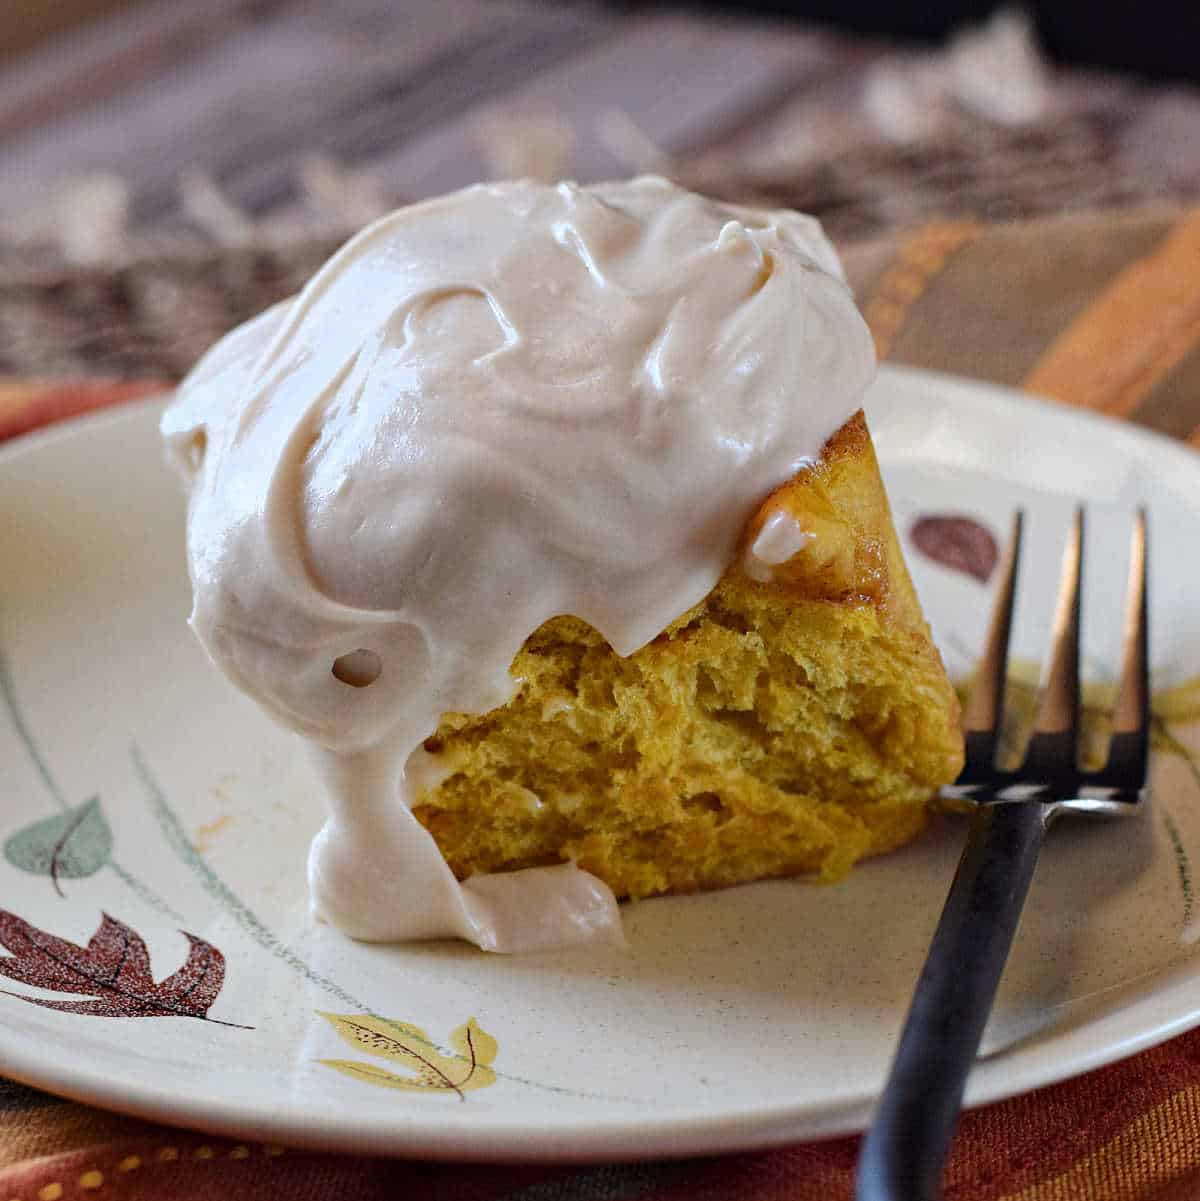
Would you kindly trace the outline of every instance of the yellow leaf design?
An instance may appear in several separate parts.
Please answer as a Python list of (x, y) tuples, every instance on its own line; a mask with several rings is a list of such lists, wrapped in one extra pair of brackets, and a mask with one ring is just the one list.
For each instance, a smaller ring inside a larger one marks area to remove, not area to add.
[(473, 1017), (450, 1034), (450, 1043), (462, 1058), (476, 1064), (477, 1068), (485, 1067), (493, 1062), (498, 1052), (498, 1043), (496, 1039), (481, 1028)]
[(428, 1078), (405, 1077), (367, 1063), (351, 1060), (322, 1059), (318, 1062), (352, 1078), (379, 1086), (404, 1091), (448, 1091), (445, 1086), (438, 1083), (431, 1083)]
[(318, 1011), (333, 1027), (342, 1039), (356, 1049), (393, 1062), (407, 1069), (407, 1074), (400, 1075), (373, 1064), (350, 1060), (319, 1060), (324, 1064), (354, 1078), (385, 1087), (409, 1091), (452, 1091), (463, 1100), (465, 1091), (486, 1087), (494, 1083), (497, 1077), (490, 1066), (498, 1052), (498, 1042), (472, 1018), (452, 1032), (449, 1039), (454, 1052), (448, 1052), (434, 1043), (422, 1029), (410, 1023), (368, 1014), (337, 1014)]
[(341, 1037), (354, 1048), (411, 1065), (422, 1060), (422, 1052), (437, 1052), (437, 1047), (422, 1029), (412, 1024), (368, 1014), (338, 1014), (318, 1011), (334, 1028)]
[(1162, 690), (1156, 693), (1153, 704), (1155, 715), (1164, 721), (1183, 725), (1200, 722), (1200, 676), (1171, 688)]

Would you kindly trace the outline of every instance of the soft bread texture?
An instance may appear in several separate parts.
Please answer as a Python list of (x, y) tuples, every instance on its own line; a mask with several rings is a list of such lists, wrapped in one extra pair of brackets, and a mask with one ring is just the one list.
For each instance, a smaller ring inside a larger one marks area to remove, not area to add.
[(921, 831), (931, 795), (956, 776), (963, 762), (958, 703), (925, 623), (899, 547), (869, 433), (860, 412), (828, 442), (820, 461), (768, 496), (744, 529), (743, 552), (773, 512), (793, 516), (812, 539), (765, 584), (748, 577), (739, 555), (707, 597), (634, 654), (620, 657), (590, 626), (568, 615), (549, 620), (527, 640), (510, 668), (520, 687), (510, 703), (482, 715), (446, 714), (424, 748), (442, 782), (419, 795), (413, 808), (458, 877), (571, 861), (604, 880), (619, 898), (707, 889), (773, 876), (815, 872), (823, 880), (838, 880), (861, 858), (894, 849)]

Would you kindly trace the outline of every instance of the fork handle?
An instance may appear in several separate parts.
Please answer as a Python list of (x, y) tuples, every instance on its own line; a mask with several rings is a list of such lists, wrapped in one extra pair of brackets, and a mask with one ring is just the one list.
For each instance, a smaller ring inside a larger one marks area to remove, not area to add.
[(941, 1173), (957, 1122), (967, 1076), (974, 1061), (1035, 868), (1044, 833), (1046, 811), (1038, 801), (982, 804), (973, 816), (967, 840), (905, 1022), (887, 1083), (858, 1157), (856, 1201), (934, 1201), (941, 1196)]

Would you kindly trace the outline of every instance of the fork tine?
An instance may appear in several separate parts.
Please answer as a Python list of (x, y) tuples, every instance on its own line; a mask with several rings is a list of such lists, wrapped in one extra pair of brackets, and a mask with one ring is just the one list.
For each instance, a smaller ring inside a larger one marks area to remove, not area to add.
[(963, 716), (963, 728), (965, 736), (965, 766), (959, 782), (966, 783), (991, 777), (1003, 718), (1008, 656), (1013, 617), (1024, 520), (1024, 513), (1018, 509), (1013, 516), (1011, 531), (984, 652), (979, 661)]
[[(1090, 792), (1096, 776), (1079, 770), (1080, 683), (1079, 676), (1084, 510), (1077, 510), (1064, 556), (1062, 584), (1035, 731), (1024, 765), (1015, 772), (997, 771), (983, 789), (942, 790), (953, 798), (979, 793), (966, 844), (901, 1033), (895, 1057), (873, 1121), (860, 1149), (855, 1197), (860, 1201), (940, 1198), (940, 1179), (966, 1083), (1012, 942), (1046, 828), (1060, 811), (1112, 816), (1134, 812), (1142, 795), (1151, 715), (1148, 674), (1147, 527), (1145, 511), (1139, 513), (1133, 536), (1123, 671), (1107, 780), (1113, 782), (1109, 797)], [(998, 609), (980, 681), (968, 707), (969, 720), (994, 732), (1001, 704), (995, 677), (997, 661), (1002, 672), (1007, 632), (997, 635), (995, 626), (1011, 618), (1011, 595)], [(1011, 563), (1003, 587), (1011, 588)]]
[(1081, 505), (1076, 512), (1064, 553), (1060, 594), (1052, 631), (1051, 643), (1034, 730), (1022, 771), (1027, 777), (1041, 776), (1048, 781), (1076, 771), (1080, 715), (1080, 689), (1079, 672), (1084, 523), (1084, 512)]
[(1148, 542), (1146, 512), (1141, 508), (1136, 517), (1132, 535), (1122, 672), (1114, 717), (1114, 729), (1107, 763), (1101, 774), (1104, 783), (1117, 787), (1137, 790), (1144, 782), (1150, 742), (1151, 698), (1149, 678), (1148, 629)]

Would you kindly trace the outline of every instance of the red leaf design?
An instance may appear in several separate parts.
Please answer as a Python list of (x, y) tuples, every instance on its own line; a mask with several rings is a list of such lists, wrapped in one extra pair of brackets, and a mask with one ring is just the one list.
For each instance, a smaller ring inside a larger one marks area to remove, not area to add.
[(146, 1009), (135, 1002), (115, 1002), (108, 998), (96, 998), (88, 1000), (64, 1001), (28, 997), (4, 990), (0, 990), (5, 995), (19, 997), (41, 1007), (57, 1011), (94, 1016), (117, 1017), (162, 1016), (162, 1009)]
[(139, 933), (106, 913), (86, 948), (49, 934), (8, 911), (0, 910), (0, 942), (12, 955), (0, 958), (0, 974), (16, 981), (55, 992), (87, 995), (91, 999), (79, 1001), (55, 1000), (8, 993), (35, 1005), (64, 1012), (113, 1017), (177, 1016), (219, 1021), (206, 1017), (224, 982), (225, 960), (219, 949), (206, 941), (184, 931), (189, 943), (188, 957), (180, 969), (157, 985), (153, 978), (148, 950)]
[(137, 989), (153, 984), (149, 955), (144, 941), (135, 931), (105, 913), (100, 926), (87, 945), (86, 953), (92, 964), (106, 973), (106, 979), (115, 984)]
[(171, 1000), (177, 1003), (184, 1001), (205, 1014), (216, 999), (223, 985), (225, 966), (224, 956), (211, 944), (187, 932), (183, 932), (189, 941), (189, 953), (183, 967), (154, 988), (155, 997)]
[(910, 536), (915, 547), (924, 555), (945, 567), (971, 576), (981, 583), (986, 583), (994, 570), (999, 556), (999, 550), (995, 537), (987, 527), (977, 520), (968, 516), (948, 514), (927, 514), (918, 518), (911, 527)]

